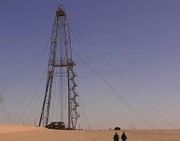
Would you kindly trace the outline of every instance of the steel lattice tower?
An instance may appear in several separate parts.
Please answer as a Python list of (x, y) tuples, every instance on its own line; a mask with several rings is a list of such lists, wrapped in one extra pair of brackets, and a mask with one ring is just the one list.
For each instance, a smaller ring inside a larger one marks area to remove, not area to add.
[(56, 10), (56, 14), (53, 26), (51, 38), (50, 51), (48, 66), (48, 74), (46, 86), (44, 99), (42, 108), (39, 122), (39, 126), (44, 126), (48, 124), (49, 120), (51, 103), (53, 103), (52, 99), (53, 83), (54, 79), (58, 76), (55, 75), (55, 70), (60, 73), (64, 70), (64, 75), (58, 75), (59, 79), (60, 79), (65, 76), (67, 91), (66, 89), (67, 99), (67, 107), (66, 105), (67, 111), (67, 127), (70, 129), (76, 129), (77, 119), (79, 118), (78, 107), (79, 105), (77, 101), (78, 93), (77, 95), (76, 89), (77, 85), (75, 81), (76, 75), (74, 71), (75, 64), (72, 58), (71, 40), (70, 33), (70, 29), (66, 14), (63, 7), (59, 6), (57, 12)]

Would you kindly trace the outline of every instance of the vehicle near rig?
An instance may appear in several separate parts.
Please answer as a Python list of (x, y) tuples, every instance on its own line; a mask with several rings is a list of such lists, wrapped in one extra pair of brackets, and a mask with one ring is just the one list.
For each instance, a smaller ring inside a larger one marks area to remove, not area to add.
[(66, 128), (64, 122), (60, 121), (56, 122), (52, 122), (46, 125), (45, 127), (49, 129), (54, 129), (61, 130), (65, 130)]

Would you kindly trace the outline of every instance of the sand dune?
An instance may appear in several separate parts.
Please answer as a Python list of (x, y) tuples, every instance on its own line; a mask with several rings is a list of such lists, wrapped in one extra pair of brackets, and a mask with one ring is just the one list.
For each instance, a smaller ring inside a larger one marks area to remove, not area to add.
[[(0, 125), (0, 141), (112, 141), (113, 136), (115, 131), (68, 131), (54, 130), (50, 130), (43, 128), (27, 126), (6, 125)], [(128, 137), (128, 141), (180, 141), (180, 130), (127, 130), (129, 131), (125, 131)], [(117, 133), (121, 134), (121, 130)]]
[(30, 126), (15, 125), (0, 125), (0, 135), (3, 134), (7, 133), (11, 133), (15, 132), (16, 133), (25, 132), (39, 130), (39, 128), (37, 128)]

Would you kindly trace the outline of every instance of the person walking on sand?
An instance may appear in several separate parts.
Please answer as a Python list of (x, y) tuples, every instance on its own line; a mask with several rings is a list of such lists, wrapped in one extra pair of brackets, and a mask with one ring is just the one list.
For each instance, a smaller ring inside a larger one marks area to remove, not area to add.
[(119, 141), (119, 134), (118, 136), (117, 132), (115, 132), (114, 136), (113, 140), (114, 138), (114, 141)]
[(127, 139), (127, 137), (124, 131), (123, 134), (121, 136), (122, 141), (126, 141)]

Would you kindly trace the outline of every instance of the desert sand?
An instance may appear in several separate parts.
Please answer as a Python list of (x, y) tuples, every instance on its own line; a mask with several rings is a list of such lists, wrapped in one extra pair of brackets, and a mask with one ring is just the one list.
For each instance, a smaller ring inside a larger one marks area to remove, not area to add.
[[(93, 130), (88, 130), (78, 131), (80, 130), (73, 131), (53, 130), (37, 127), (28, 126), (8, 125), (0, 125), (0, 141), (112, 141), (115, 131), (111, 130), (107, 131)], [(128, 137), (128, 141), (180, 141), (180, 130), (127, 130), (125, 131)], [(122, 132), (123, 131), (118, 131), (119, 136)]]

